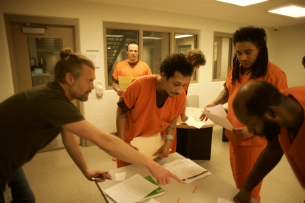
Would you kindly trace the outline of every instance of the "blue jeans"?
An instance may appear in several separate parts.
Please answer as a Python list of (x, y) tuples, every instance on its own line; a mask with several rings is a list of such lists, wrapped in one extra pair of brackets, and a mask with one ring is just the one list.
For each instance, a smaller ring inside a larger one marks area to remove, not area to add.
[[(27, 179), (22, 168), (19, 168), (15, 173), (13, 177), (8, 184), (11, 189), (14, 203), (35, 203), (35, 196), (31, 189)], [(2, 191), (0, 195), (0, 203), (4, 203), (3, 192), (4, 190), (5, 192), (5, 185), (4, 185), (0, 183), (0, 191)]]

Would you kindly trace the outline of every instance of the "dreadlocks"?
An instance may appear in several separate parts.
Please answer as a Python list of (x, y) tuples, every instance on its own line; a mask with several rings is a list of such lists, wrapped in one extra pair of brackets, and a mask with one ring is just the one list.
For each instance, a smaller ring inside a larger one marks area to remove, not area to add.
[[(268, 52), (266, 44), (266, 34), (264, 29), (262, 28), (257, 28), (250, 26), (249, 27), (245, 27), (241, 28), (234, 33), (233, 38), (233, 42), (234, 46), (239, 42), (251, 42), (256, 46), (259, 51), (257, 58), (254, 64), (252, 65), (251, 70), (251, 74), (249, 78), (249, 80), (258, 78), (266, 75), (267, 71), (268, 59)], [(237, 79), (239, 83), (240, 81), (239, 74), (242, 68), (236, 54), (233, 60), (232, 80), (232, 84), (234, 84)]]

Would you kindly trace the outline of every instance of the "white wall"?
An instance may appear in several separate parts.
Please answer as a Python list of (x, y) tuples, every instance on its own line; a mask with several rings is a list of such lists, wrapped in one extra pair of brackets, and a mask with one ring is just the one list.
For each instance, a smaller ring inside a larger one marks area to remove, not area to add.
[(286, 74), (288, 82), (288, 87), (297, 86), (301, 86), (305, 85), (305, 70), (302, 65), (301, 61), (303, 56), (305, 56), (305, 24), (301, 25), (282, 27), (277, 31), (270, 29), (268, 40), (269, 57), (271, 62), (272, 62), (279, 66)]
[[(11, 72), (3, 13), (9, 13), (27, 15), (78, 18), (80, 23), (80, 51), (85, 54), (87, 50), (99, 50), (101, 61), (100, 60), (101, 68), (96, 69), (96, 82), (101, 82), (105, 85), (104, 66), (103, 21), (114, 22), (142, 24), (171, 27), (195, 29), (201, 30), (199, 41), (199, 48), (205, 53), (207, 60), (207, 64), (199, 69), (198, 75), (199, 77), (198, 83), (191, 84), (189, 90), (189, 95), (196, 94), (200, 95), (200, 107), (202, 107), (216, 98), (223, 87), (223, 82), (212, 82), (213, 36), (214, 31), (232, 33), (240, 27), (245, 25), (234, 23), (198, 17), (145, 9), (131, 8), (85, 1), (69, 0), (26, 0), (12, 0), (8, 1), (0, 0), (0, 11), (2, 14), (0, 17), (0, 59), (1, 63), (0, 70), (0, 102), (14, 93)], [(83, 103), (82, 108), (86, 119), (106, 132), (112, 132), (116, 131), (115, 125), (116, 105), (118, 98), (116, 94), (113, 90), (106, 90), (102, 99), (96, 99), (94, 90), (90, 96), (89, 101)], [(285, 72), (289, 64), (285, 65), (284, 61), (290, 62), (290, 58), (295, 54), (291, 51), (287, 52), (285, 46), (285, 52), (282, 54), (286, 57), (273, 61), (279, 65), (285, 66)], [(277, 48), (273, 48), (272, 58), (276, 58), (281, 52)], [(298, 60), (298, 67), (294, 65), (296, 69), (302, 69), (299, 55)], [(273, 46), (279, 45), (275, 41), (270, 39), (270, 45)], [(286, 31), (284, 28), (278, 31), (279, 34)], [(288, 41), (285, 45), (292, 48)], [(299, 52), (301, 45), (297, 43)], [(288, 76), (294, 76), (293, 74), (289, 72)], [(288, 27), (286, 32), (290, 32)], [(305, 36), (303, 28), (303, 36)], [(274, 35), (276, 39), (279, 37)], [(274, 31), (270, 29), (269, 32)]]

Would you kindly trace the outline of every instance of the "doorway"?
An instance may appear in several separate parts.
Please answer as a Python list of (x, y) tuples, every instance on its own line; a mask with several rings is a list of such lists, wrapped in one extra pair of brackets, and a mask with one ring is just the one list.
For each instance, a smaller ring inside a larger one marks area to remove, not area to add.
[[(52, 18), (28, 16), (6, 14), (4, 15), (6, 26), (8, 43), (9, 47), (10, 58), (12, 69), (12, 75), (15, 93), (25, 90), (34, 86), (45, 84), (52, 79), (53, 69), (61, 49), (69, 47), (76, 52), (78, 51), (78, 31), (78, 19), (56, 18)], [(64, 148), (61, 136), (57, 136), (51, 143), (44, 148), (39, 151), (41, 152)], [(74, 104), (79, 108), (79, 104), (75, 100)]]

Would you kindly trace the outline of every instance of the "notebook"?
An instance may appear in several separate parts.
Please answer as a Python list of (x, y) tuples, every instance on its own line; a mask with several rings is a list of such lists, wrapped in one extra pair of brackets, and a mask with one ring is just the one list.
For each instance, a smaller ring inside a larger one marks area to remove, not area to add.
[(146, 196), (141, 200), (139, 202), (146, 200), (150, 198), (151, 198), (165, 194), (164, 193), (163, 187), (162, 189), (155, 180), (149, 175), (143, 178), (145, 178), (145, 179), (158, 186), (159, 186), (159, 187)]

